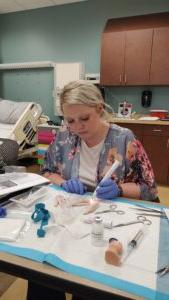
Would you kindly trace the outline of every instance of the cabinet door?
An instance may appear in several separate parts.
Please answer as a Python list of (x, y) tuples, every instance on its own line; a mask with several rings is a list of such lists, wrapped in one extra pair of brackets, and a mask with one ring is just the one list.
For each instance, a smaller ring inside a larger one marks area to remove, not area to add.
[(140, 30), (134, 30), (114, 32), (104, 33), (102, 38), (101, 61), (101, 84), (104, 85), (118, 86), (121, 85), (141, 85), (148, 84), (149, 82), (150, 67), (153, 29), (142, 29)]
[(168, 126), (152, 125), (145, 125), (143, 131), (143, 144), (146, 151), (152, 164), (155, 175), (156, 181), (161, 184), (166, 184), (168, 183), (169, 161), (169, 131)]
[(125, 38), (125, 32), (111, 32), (107, 33), (103, 33), (102, 38), (101, 59), (101, 75), (100, 82), (101, 80), (101, 85), (105, 85), (118, 86), (122, 84), (123, 77), (124, 73), (124, 60)]
[(156, 182), (162, 184), (168, 184), (168, 179), (169, 163), (168, 158), (169, 152), (167, 148), (167, 145), (168, 141), (167, 137), (153, 136), (145, 136), (144, 135), (143, 140), (144, 147), (148, 155), (152, 165), (154, 171)]
[(152, 62), (150, 74), (150, 84), (157, 85), (168, 85), (169, 83), (169, 27), (160, 27), (162, 28), (158, 28), (154, 29), (153, 47), (152, 50)]
[(153, 34), (153, 29), (143, 29), (139, 30), (131, 30), (126, 32), (126, 40), (125, 61), (125, 84), (128, 85), (140, 85), (149, 84), (150, 67), (151, 57), (152, 42)]

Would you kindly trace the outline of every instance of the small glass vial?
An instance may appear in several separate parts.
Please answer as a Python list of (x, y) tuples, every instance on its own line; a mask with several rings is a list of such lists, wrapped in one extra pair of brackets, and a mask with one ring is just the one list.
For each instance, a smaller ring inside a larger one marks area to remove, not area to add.
[(96, 216), (92, 225), (91, 237), (91, 241), (92, 245), (96, 246), (98, 247), (103, 245), (104, 243), (104, 227), (102, 218), (100, 216)]

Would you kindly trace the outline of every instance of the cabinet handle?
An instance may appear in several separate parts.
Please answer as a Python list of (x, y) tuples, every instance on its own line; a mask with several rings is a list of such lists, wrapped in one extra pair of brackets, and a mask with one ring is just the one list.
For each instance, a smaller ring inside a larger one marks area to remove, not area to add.
[(124, 80), (125, 84), (127, 81), (127, 75), (125, 73)]
[(162, 132), (162, 130), (160, 129), (153, 129), (154, 132)]
[(120, 73), (120, 84), (122, 81), (122, 75)]
[(167, 141), (167, 148), (169, 148), (169, 138)]

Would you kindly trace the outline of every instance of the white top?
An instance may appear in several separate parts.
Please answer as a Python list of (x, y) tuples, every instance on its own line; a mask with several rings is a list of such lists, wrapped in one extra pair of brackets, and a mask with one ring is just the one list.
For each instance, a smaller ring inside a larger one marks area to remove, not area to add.
[(96, 170), (99, 160), (100, 154), (104, 141), (104, 140), (100, 142), (100, 143), (93, 147), (88, 147), (86, 143), (83, 140), (81, 144), (80, 159), (79, 179), (85, 184), (89, 186), (95, 187), (96, 183)]

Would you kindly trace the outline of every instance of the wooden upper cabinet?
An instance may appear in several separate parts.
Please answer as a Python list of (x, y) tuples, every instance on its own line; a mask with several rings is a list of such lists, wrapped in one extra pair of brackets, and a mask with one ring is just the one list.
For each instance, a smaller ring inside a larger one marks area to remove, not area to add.
[(128, 31), (114, 32), (103, 34), (102, 44), (101, 59), (101, 85), (110, 85), (114, 86), (123, 85), (143, 85), (147, 83), (149, 79), (150, 63), (151, 51), (152, 45), (153, 29), (145, 29), (141, 30), (134, 30)]
[(125, 40), (125, 33), (123, 32), (110, 32), (112, 33), (103, 34), (102, 40), (101, 61), (101, 84), (104, 85), (121, 85), (123, 80), (122, 76), (124, 71), (124, 62)]
[(143, 29), (141, 30), (136, 30), (126, 31), (126, 37), (125, 58), (124, 83), (126, 85), (145, 85), (148, 83), (149, 79), (150, 68), (151, 52), (152, 47), (153, 29)]
[(102, 85), (112, 86), (129, 85), (127, 86), (138, 85), (169, 85), (169, 13), (161, 13), (155, 14), (121, 18), (108, 20), (102, 35), (101, 58), (101, 72), (100, 76)]
[(163, 27), (159, 28), (155, 28), (154, 31), (153, 45), (152, 52), (152, 59), (150, 75), (150, 84), (155, 85), (168, 85), (169, 83), (169, 27)]

